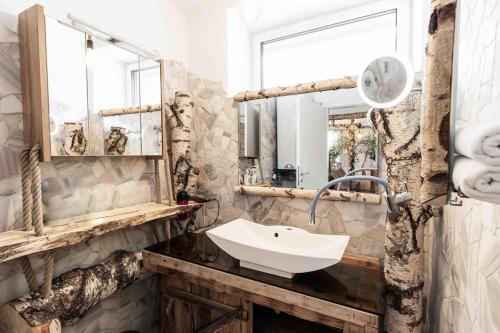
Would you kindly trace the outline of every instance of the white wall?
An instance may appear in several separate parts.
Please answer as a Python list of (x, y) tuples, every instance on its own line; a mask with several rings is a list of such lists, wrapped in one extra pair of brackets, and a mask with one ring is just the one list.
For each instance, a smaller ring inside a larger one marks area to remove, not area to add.
[(186, 18), (186, 12), (172, 1), (152, 0), (143, 0), (139, 1), (129, 0), (74, 0), (70, 1), (52, 0), (0, 0), (0, 11), (6, 12), (15, 15), (37, 3), (45, 7), (46, 14), (65, 21), (68, 12), (72, 13), (99, 27), (106, 32), (113, 35), (120, 36), (135, 44), (144, 46), (152, 50), (157, 50), (163, 58), (179, 60), (188, 66), (188, 44)]
[[(302, 25), (306, 24), (309, 18), (371, 2), (366, 0), (333, 1), (329, 0), (255, 0), (263, 9), (257, 23), (249, 26), (243, 25), (239, 18), (238, 0), (212, 0), (199, 2), (187, 9), (187, 15), (189, 54), (188, 69), (193, 72), (203, 77), (222, 82), (229, 95), (254, 88), (251, 84), (251, 36), (256, 32), (291, 23)], [(413, 22), (410, 33), (412, 34), (414, 46), (412, 57), (417, 71), (423, 69), (423, 63), (427, 23), (430, 12), (428, 0), (412, 0), (410, 9)], [(186, 0), (175, 0), (181, 3)]]
[[(327, 0), (255, 0), (261, 3), (262, 14), (256, 24), (249, 26), (244, 25), (239, 19), (238, 0), (212, 0), (208, 1), (186, 0), (65, 0), (0, 0), (0, 10), (16, 15), (23, 10), (36, 3), (43, 5), (48, 15), (64, 20), (68, 12), (73, 13), (85, 20), (100, 27), (108, 33), (123, 37), (133, 43), (143, 45), (149, 49), (157, 50), (163, 58), (181, 61), (188, 70), (205, 78), (222, 82), (229, 95), (246, 90), (251, 89), (251, 41), (251, 33), (291, 22), (299, 24), (309, 17), (347, 6), (351, 7), (367, 2), (367, 0), (331, 1)], [(415, 25), (415, 31), (422, 31), (421, 35), (425, 36), (425, 22), (420, 19), (427, 17), (428, 7), (425, 0), (413, 0), (415, 20), (422, 23)], [(423, 53), (424, 41), (418, 41), (418, 52)]]
[(187, 17), (189, 52), (188, 61), (188, 69), (192, 72), (202, 77), (222, 82), (227, 90), (228, 76), (228, 37), (227, 12), (229, 8), (237, 4), (238, 0), (213, 0), (204, 2), (188, 11)]

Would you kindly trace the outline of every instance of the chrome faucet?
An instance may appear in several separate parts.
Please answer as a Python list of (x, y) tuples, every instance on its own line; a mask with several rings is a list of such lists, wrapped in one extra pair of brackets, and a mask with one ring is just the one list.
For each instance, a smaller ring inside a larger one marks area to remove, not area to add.
[(405, 191), (396, 195), (386, 180), (377, 177), (371, 176), (345, 176), (340, 178), (335, 179), (327, 183), (321, 188), (318, 191), (313, 198), (310, 208), (310, 219), (309, 224), (314, 225), (315, 223), (315, 211), (317, 203), (323, 193), (331, 187), (342, 182), (355, 181), (369, 181), (380, 184), (385, 188), (384, 196), (386, 200), (388, 208), (388, 212), (392, 214), (399, 214), (399, 205), (404, 202), (411, 200), (411, 195), (408, 190), (407, 182), (405, 180)]

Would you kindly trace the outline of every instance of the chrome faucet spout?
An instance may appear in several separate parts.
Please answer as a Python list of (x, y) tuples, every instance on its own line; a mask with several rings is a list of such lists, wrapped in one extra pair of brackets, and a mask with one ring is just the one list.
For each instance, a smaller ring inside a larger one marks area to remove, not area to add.
[[(342, 177), (345, 177), (350, 176), (356, 174), (357, 172), (368, 171), (376, 171), (379, 169), (377, 168), (358, 168), (360, 169), (355, 169), (348, 172)], [(342, 182), (339, 182), (336, 187), (337, 190), (340, 190), (340, 186), (342, 185)]]
[(384, 197), (386, 198), (389, 212), (396, 214), (399, 212), (397, 197), (394, 192), (391, 188), (386, 180), (373, 176), (346, 176), (339, 178), (335, 179), (327, 183), (322, 187), (318, 191), (313, 198), (310, 208), (310, 219), (309, 224), (314, 225), (315, 223), (315, 212), (317, 203), (323, 193), (331, 187), (342, 182), (355, 181), (369, 181), (383, 185), (385, 189)]

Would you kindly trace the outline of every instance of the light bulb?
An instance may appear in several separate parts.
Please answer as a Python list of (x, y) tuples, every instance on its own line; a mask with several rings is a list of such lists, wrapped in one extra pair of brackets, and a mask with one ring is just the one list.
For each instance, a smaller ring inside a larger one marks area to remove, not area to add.
[(95, 63), (94, 44), (92, 37), (93, 36), (87, 35), (86, 44), (86, 64), (87, 68), (93, 68)]
[(252, 24), (256, 23), (260, 14), (260, 8), (258, 5), (256, 0), (242, 0), (239, 5), (239, 11), (240, 17), (243, 23), (248, 24)]

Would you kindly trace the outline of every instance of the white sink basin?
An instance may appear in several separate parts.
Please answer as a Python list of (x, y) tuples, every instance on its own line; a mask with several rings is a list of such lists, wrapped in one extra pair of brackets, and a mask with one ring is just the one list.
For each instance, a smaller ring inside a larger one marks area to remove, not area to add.
[(209, 238), (218, 246), (227, 253), (240, 261), (240, 266), (288, 278), (292, 278), (294, 274), (319, 270), (338, 263), (341, 259), (349, 240), (349, 236), (341, 235), (328, 235), (312, 234), (302, 229), (283, 226), (267, 226), (259, 224), (240, 218), (227, 223), (206, 232)]

